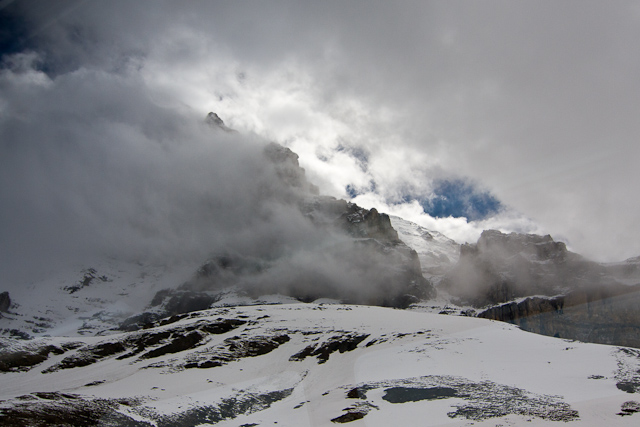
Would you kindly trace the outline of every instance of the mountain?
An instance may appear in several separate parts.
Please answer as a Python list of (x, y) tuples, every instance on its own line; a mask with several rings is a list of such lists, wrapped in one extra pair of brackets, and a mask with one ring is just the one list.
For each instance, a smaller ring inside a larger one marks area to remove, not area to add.
[(564, 338), (577, 339), (582, 341), (640, 347), (640, 312), (637, 308), (640, 302), (640, 277), (637, 258), (621, 263), (603, 264), (590, 261), (577, 254), (570, 252), (562, 242), (556, 242), (549, 236), (528, 235), (513, 233), (505, 234), (495, 230), (484, 231), (476, 245), (461, 245), (460, 260), (445, 276), (441, 283), (441, 289), (446, 289), (459, 303), (472, 305), (484, 309), (477, 316), (513, 323), (528, 331)]
[[(208, 220), (232, 231), (211, 241), (211, 249), (195, 259), (155, 261), (115, 256), (97, 258), (92, 264), (57, 269), (43, 278), (0, 290), (0, 424), (10, 426), (176, 426), (225, 425), (242, 426), (287, 425), (318, 426), (352, 422), (356, 425), (554, 425), (560, 421), (580, 425), (636, 425), (640, 406), (640, 316), (640, 258), (609, 264), (590, 262), (551, 237), (484, 230), (477, 243), (460, 245), (442, 234), (397, 217), (324, 195), (308, 180), (295, 152), (274, 142), (260, 142), (258, 179), (247, 180), (248, 197), (236, 200), (202, 200)], [(227, 127), (216, 113), (206, 116), (213, 135), (232, 143), (239, 133)]]
[(457, 263), (460, 255), (460, 244), (440, 233), (436, 231), (430, 230), (396, 216), (390, 216), (392, 227), (397, 230), (400, 239), (417, 252), (421, 265), (422, 272), (424, 276), (432, 281), (437, 283), (447, 271)]
[(220, 307), (167, 318), (149, 325), (145, 330), (92, 337), (53, 337), (24, 341), (4, 340), (1, 355), (0, 423), (5, 426), (190, 426), (203, 425), (263, 426), (268, 425), (323, 426), (351, 422), (355, 425), (381, 426), (396, 423), (403, 425), (555, 425), (565, 421), (575, 425), (636, 425), (640, 403), (634, 397), (640, 389), (640, 351), (567, 341), (526, 333), (504, 323), (466, 317), (446, 316), (367, 306), (298, 303), (292, 304)]
[[(1, 298), (0, 331), (3, 335), (26, 338), (48, 334), (100, 334), (113, 329), (135, 330), (164, 317), (205, 309), (229, 295), (240, 296), (248, 303), (258, 303), (269, 295), (282, 295), (291, 300), (309, 302), (326, 298), (348, 303), (402, 307), (436, 296), (434, 286), (423, 275), (418, 254), (401, 240), (392, 225), (389, 216), (374, 209), (364, 209), (352, 203), (319, 194), (318, 188), (307, 180), (304, 169), (300, 167), (297, 153), (270, 141), (262, 146), (261, 161), (266, 171), (264, 179), (252, 183), (254, 196), (234, 222), (246, 222), (247, 236), (238, 235), (226, 244), (212, 242), (213, 251), (199, 260), (177, 263), (170, 260), (158, 263), (118, 258), (98, 259), (91, 264), (53, 272), (44, 279), (14, 287)], [(237, 135), (217, 114), (211, 113), (205, 118), (214, 133)], [(211, 200), (209, 204), (228, 204), (231, 212), (235, 207), (228, 201)]]

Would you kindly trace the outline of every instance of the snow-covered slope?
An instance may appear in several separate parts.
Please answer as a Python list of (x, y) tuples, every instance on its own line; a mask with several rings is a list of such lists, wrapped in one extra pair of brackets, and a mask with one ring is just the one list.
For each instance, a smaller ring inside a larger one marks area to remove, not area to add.
[(524, 332), (508, 324), (481, 319), (438, 315), (366, 306), (285, 304), (211, 309), (165, 320), (146, 330), (101, 337), (41, 338), (32, 341), (4, 340), (0, 378), (0, 424), (8, 426), (38, 425), (219, 426), (324, 426), (353, 420), (353, 425), (464, 426), (564, 425), (563, 421), (586, 426), (638, 426), (640, 414), (633, 414), (640, 404), (640, 350), (565, 341)]
[(0, 320), (0, 333), (5, 336), (17, 335), (25, 338), (33, 336), (52, 335), (96, 335), (115, 327), (127, 317), (142, 312), (149, 303), (152, 296), (161, 289), (178, 286), (186, 281), (197, 268), (197, 264), (158, 265), (109, 259), (101, 259), (88, 266), (64, 269), (52, 272), (46, 278), (10, 288), (9, 293), (12, 303), (8, 313), (2, 313)]
[(438, 281), (437, 278), (441, 277), (446, 271), (458, 261), (460, 253), (460, 245), (451, 239), (436, 231), (429, 230), (414, 223), (395, 216), (390, 216), (392, 226), (397, 230), (399, 238), (406, 244), (417, 252), (419, 257), (423, 273), (427, 279)]

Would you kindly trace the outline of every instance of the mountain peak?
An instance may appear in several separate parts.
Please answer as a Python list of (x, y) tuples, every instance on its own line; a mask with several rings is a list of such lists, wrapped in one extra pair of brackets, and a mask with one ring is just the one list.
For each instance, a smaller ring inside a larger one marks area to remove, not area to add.
[(218, 128), (223, 130), (226, 132), (234, 132), (234, 130), (226, 126), (223, 120), (219, 117), (217, 113), (211, 112), (209, 112), (206, 117), (205, 119), (206, 123), (215, 128)]

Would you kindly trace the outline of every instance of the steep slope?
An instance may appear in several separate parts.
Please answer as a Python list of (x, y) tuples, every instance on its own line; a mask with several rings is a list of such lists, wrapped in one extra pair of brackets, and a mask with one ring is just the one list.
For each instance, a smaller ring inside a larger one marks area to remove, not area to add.
[(417, 252), (421, 265), (423, 275), (436, 284), (458, 261), (460, 254), (460, 244), (440, 233), (436, 231), (430, 230), (396, 216), (390, 216), (392, 227), (398, 231), (398, 235), (400, 239)]
[[(387, 215), (330, 197), (319, 195), (317, 187), (308, 181), (295, 153), (279, 144), (258, 140), (257, 159), (251, 159), (262, 169), (257, 180), (248, 182), (241, 203), (231, 199), (208, 199), (208, 192), (202, 193), (202, 215), (221, 232), (212, 234), (211, 244), (198, 255), (179, 265), (171, 259), (153, 263), (132, 261), (114, 256), (108, 259), (97, 259), (89, 265), (53, 272), (49, 276), (31, 283), (11, 284), (10, 292), (0, 292), (0, 334), (24, 338), (53, 333), (95, 334), (119, 327), (132, 330), (164, 317), (204, 309), (232, 292), (246, 303), (257, 303), (266, 295), (280, 294), (305, 302), (328, 298), (350, 303), (403, 307), (435, 295), (434, 287), (423, 277), (418, 254), (399, 238)], [(218, 114), (210, 113), (205, 120), (210, 126), (213, 144), (228, 144), (241, 135), (226, 126)], [(212, 182), (210, 186), (220, 186), (226, 183)], [(175, 230), (159, 230), (170, 234)]]
[(115, 334), (106, 337), (42, 338), (25, 343), (6, 339), (0, 354), (2, 387), (0, 391), (0, 423), (7, 426), (72, 425), (184, 426), (205, 425), (273, 425), (322, 426), (354, 421), (356, 425), (380, 426), (400, 423), (404, 425), (554, 425), (561, 421), (571, 421), (573, 425), (637, 425), (640, 355), (636, 350), (569, 342), (523, 332), (512, 326), (480, 319), (436, 315), (375, 307), (307, 304), (217, 308), (162, 320), (143, 331)]
[(525, 330), (557, 337), (576, 339), (592, 342), (640, 347), (640, 313), (637, 309), (640, 298), (640, 279), (635, 258), (624, 263), (604, 264), (593, 262), (567, 250), (563, 243), (554, 241), (550, 236), (525, 235), (516, 233), (506, 234), (494, 230), (484, 231), (475, 245), (462, 245), (459, 263), (447, 273), (441, 285), (461, 303), (486, 308), (478, 316), (517, 324)]
[(181, 283), (188, 279), (198, 264), (194, 263), (160, 265), (111, 259), (98, 260), (87, 267), (79, 267), (52, 272), (45, 278), (17, 287), (10, 293), (11, 305), (0, 321), (0, 335), (27, 339), (34, 336), (51, 335), (93, 335), (102, 333), (115, 327), (126, 318), (144, 311), (153, 295), (161, 289)]
[[(436, 295), (433, 286), (422, 276), (419, 257), (416, 252), (399, 239), (387, 215), (379, 213), (375, 209), (367, 210), (346, 201), (319, 195), (317, 187), (307, 181), (304, 169), (299, 166), (298, 155), (287, 148), (272, 142), (265, 145), (264, 154), (280, 184), (261, 189), (258, 194), (269, 203), (278, 201), (278, 208), (269, 210), (268, 215), (279, 215), (288, 221), (279, 234), (273, 233), (268, 241), (233, 251), (225, 251), (215, 254), (203, 264), (192, 278), (178, 287), (173, 287), (156, 294), (152, 301), (156, 313), (146, 316), (146, 320), (208, 307), (222, 290), (232, 287), (255, 298), (265, 294), (284, 294), (306, 302), (327, 297), (345, 302), (398, 307), (405, 307), (412, 303)], [(208, 121), (216, 129), (225, 129), (219, 117), (209, 114)]]
[(518, 325), (524, 330), (554, 337), (575, 339), (586, 342), (629, 346), (640, 348), (640, 313), (637, 309), (640, 305), (640, 286), (627, 286), (623, 285), (574, 290), (564, 295), (552, 297), (534, 297), (495, 306), (482, 311), (478, 316), (489, 319), (500, 320)]
[(477, 307), (510, 301), (517, 298), (536, 295), (553, 295), (562, 294), (577, 289), (587, 290), (622, 285), (613, 274), (615, 270), (605, 265), (590, 261), (579, 255), (568, 251), (564, 243), (554, 241), (551, 236), (526, 235), (515, 233), (505, 234), (495, 230), (488, 230), (483, 232), (476, 244), (466, 244), (461, 247), (459, 263), (446, 275), (443, 285), (451, 294), (459, 297), (463, 302), (472, 304)]

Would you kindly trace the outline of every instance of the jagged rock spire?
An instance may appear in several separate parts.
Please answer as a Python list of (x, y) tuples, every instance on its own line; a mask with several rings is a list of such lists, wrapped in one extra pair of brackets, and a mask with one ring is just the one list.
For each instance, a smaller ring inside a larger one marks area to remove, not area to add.
[(206, 123), (215, 128), (218, 128), (223, 130), (226, 132), (234, 132), (234, 130), (226, 126), (223, 121), (217, 114), (213, 112), (209, 112), (205, 119)]

